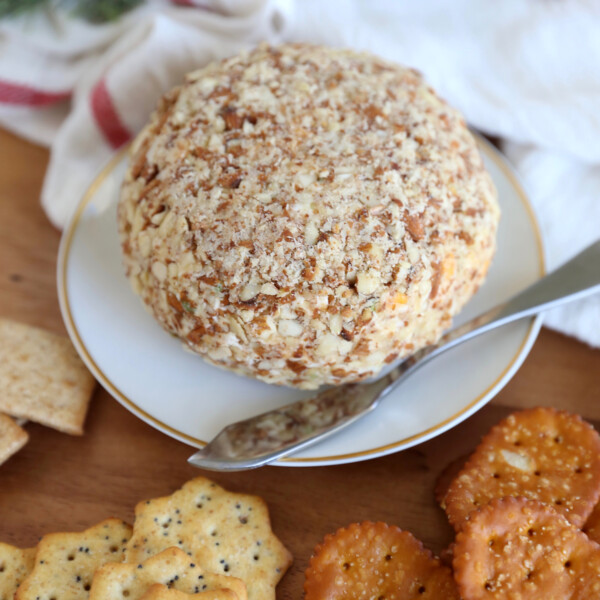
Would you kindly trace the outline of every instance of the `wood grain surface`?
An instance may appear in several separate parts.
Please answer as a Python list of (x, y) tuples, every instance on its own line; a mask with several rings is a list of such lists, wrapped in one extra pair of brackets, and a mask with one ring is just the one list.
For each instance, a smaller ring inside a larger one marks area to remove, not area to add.
[[(514, 409), (539, 405), (559, 407), (578, 412), (588, 419), (600, 421), (600, 352), (554, 332), (543, 329), (529, 357), (512, 381), (487, 407), (453, 430), (419, 447), (383, 458), (343, 466), (304, 468), (267, 467), (247, 473), (205, 474), (230, 490), (261, 495), (270, 507), (273, 529), (295, 556), (295, 562), (278, 587), (278, 599), (296, 599), (302, 596), (303, 574), (314, 546), (328, 533), (357, 520), (382, 520), (410, 530), (437, 554), (449, 543), (453, 535), (432, 495), (436, 477), (449, 461), (471, 450), (490, 426)], [(71, 437), (31, 423), (25, 425), (32, 439), (22, 451), (0, 467), (0, 540), (29, 547), (45, 532), (80, 530), (111, 515), (131, 520), (137, 501), (169, 493), (200, 472), (186, 464), (190, 448), (156, 431), (125, 410), (102, 389), (96, 389), (83, 437)], [(47, 151), (0, 131), (0, 315), (64, 334), (55, 287), (56, 256), (60, 235), (47, 220), (39, 204), (39, 194), (48, 157)]]

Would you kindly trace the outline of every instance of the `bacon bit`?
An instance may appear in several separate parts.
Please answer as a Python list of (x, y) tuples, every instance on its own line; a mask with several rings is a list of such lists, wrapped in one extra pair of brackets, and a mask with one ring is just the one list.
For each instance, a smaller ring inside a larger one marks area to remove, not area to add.
[(243, 124), (244, 120), (243, 116), (237, 113), (237, 109), (232, 106), (226, 106), (221, 112), (221, 117), (224, 119), (226, 128), (227, 131), (241, 128)]
[(344, 378), (347, 374), (346, 370), (341, 368), (336, 368), (331, 371), (331, 374), (335, 377)]
[(359, 251), (364, 252), (369, 252), (372, 248), (373, 247), (371, 242), (365, 242), (367, 243), (360, 244), (358, 248)]
[(230, 205), (231, 204), (229, 200), (225, 200), (227, 201), (222, 202), (217, 206), (216, 211), (217, 212), (221, 212), (227, 209)]
[(424, 236), (424, 227), (421, 215), (411, 215), (406, 211), (405, 211), (403, 219), (406, 225), (408, 231), (414, 241), (420, 241)]

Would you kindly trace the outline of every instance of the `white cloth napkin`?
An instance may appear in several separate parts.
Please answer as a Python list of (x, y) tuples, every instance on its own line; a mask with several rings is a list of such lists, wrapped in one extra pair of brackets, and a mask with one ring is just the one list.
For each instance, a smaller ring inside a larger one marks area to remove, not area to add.
[[(600, 236), (600, 3), (583, 0), (502, 0), (456, 0), (449, 2), (431, 0), (289, 0), (181, 0), (172, 3), (154, 0), (128, 14), (115, 25), (91, 26), (60, 12), (0, 21), (0, 125), (53, 148), (41, 200), (52, 222), (62, 228), (96, 172), (115, 150), (141, 128), (161, 93), (178, 83), (185, 72), (263, 41), (304, 41), (365, 49), (421, 70), (442, 96), (463, 112), (471, 125), (504, 140), (504, 149), (521, 176), (539, 216), (547, 248), (548, 267), (552, 269)], [(600, 347), (600, 298), (595, 297), (547, 314), (545, 324)]]

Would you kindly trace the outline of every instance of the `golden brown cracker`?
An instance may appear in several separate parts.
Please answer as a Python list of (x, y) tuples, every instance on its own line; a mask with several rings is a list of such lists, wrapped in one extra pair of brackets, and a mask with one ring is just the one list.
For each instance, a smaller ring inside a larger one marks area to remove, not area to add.
[(162, 584), (155, 584), (149, 587), (148, 591), (141, 596), (140, 600), (238, 600), (238, 596), (231, 589), (220, 589), (201, 592), (197, 594), (189, 594)]
[(37, 328), (3, 319), (0, 319), (0, 403), (0, 411), (14, 416), (28, 419), (70, 434), (82, 434), (84, 421), (90, 397), (95, 384), (94, 379), (78, 356), (69, 339)]
[(381, 523), (364, 522), (352, 524), (325, 537), (323, 543), (316, 547), (307, 570), (304, 587), (306, 600), (340, 599), (349, 600), (389, 598), (410, 598), (458, 600), (459, 596), (449, 568), (445, 567), (411, 534), (396, 527)]
[(594, 508), (585, 523), (583, 530), (590, 539), (600, 544), (600, 502), (594, 506)]
[(9, 458), (23, 447), (27, 442), (29, 438), (27, 432), (23, 429), (12, 419), (6, 415), (0, 413), (0, 464), (4, 463)]
[(542, 599), (563, 600), (587, 600), (600, 597), (600, 547), (551, 507), (540, 502), (526, 499), (509, 497), (494, 500), (484, 507), (472, 513), (457, 536), (454, 551), (454, 576), (463, 598), (470, 600), (538, 600)]
[(146, 501), (137, 504), (133, 535), (126, 549), (126, 561), (138, 563), (170, 546), (176, 546), (191, 554), (201, 567), (208, 571), (240, 577), (246, 584), (250, 600), (271, 600), (275, 598), (275, 587), (291, 563), (291, 556), (289, 552), (272, 532), (267, 507), (263, 500), (259, 497), (229, 492), (202, 476), (188, 482), (171, 496)]
[(446, 466), (440, 473), (436, 479), (434, 490), (434, 495), (436, 502), (440, 505), (442, 509), (445, 509), (445, 497), (451, 483), (455, 478), (464, 466), (468, 458), (468, 455), (461, 455), (446, 465)]
[(471, 512), (479, 506), (487, 504), (491, 499), (509, 496), (522, 496), (551, 505), (577, 527), (582, 526), (600, 497), (600, 436), (591, 426), (576, 415), (549, 408), (536, 408), (512, 414), (490, 430), (456, 478), (451, 483), (444, 498), (445, 509), (451, 524), (458, 530)]
[(87, 600), (93, 575), (97, 568), (109, 562), (122, 560), (124, 547), (131, 534), (131, 527), (118, 519), (108, 519), (81, 532), (48, 534), (40, 539), (33, 569), (27, 578), (20, 585), (15, 596), (15, 600)]
[(24, 549), (0, 542), (0, 600), (13, 600), (15, 592), (20, 584), (32, 570), (36, 552), (36, 548)]
[(186, 594), (198, 594), (203, 592), (227, 589), (233, 592), (237, 600), (246, 600), (246, 586), (240, 579), (220, 573), (212, 573), (204, 569), (191, 557), (185, 552), (175, 547), (171, 547), (139, 563), (110, 563), (98, 569), (94, 577), (89, 600), (140, 600), (150, 589), (157, 582)]

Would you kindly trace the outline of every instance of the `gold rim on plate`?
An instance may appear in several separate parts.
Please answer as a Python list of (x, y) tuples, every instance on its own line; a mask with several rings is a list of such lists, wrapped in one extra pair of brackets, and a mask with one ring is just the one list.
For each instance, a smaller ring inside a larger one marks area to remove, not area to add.
[[(184, 433), (158, 419), (146, 411), (120, 391), (117, 387), (95, 362), (82, 339), (73, 317), (69, 299), (67, 281), (68, 263), (74, 235), (85, 209), (109, 174), (115, 169), (127, 151), (127, 147), (118, 152), (101, 171), (86, 191), (63, 234), (59, 250), (57, 280), (60, 307), (67, 330), (80, 356), (99, 382), (111, 395), (132, 412), (158, 429), (193, 446), (203, 447), (207, 442)], [(379, 455), (408, 444), (412, 445), (430, 438), (437, 432), (442, 432), (452, 423), (473, 409), (497, 386), (502, 382), (520, 358), (527, 344), (532, 344), (541, 325), (539, 316), (532, 319), (527, 333), (514, 356), (496, 380), (466, 406), (450, 417), (425, 430), (392, 443), (358, 452), (320, 457), (296, 458), (292, 457), (280, 459), (277, 463), (302, 466), (308, 463), (328, 463), (345, 461)], [(540, 277), (545, 274), (545, 255), (540, 230), (535, 213), (519, 180), (497, 149), (483, 137), (475, 133), (476, 139), (483, 153), (492, 160), (510, 182), (523, 204), (530, 219), (538, 249)]]

